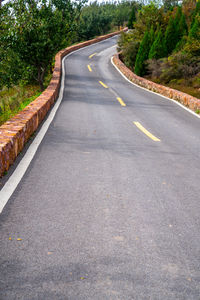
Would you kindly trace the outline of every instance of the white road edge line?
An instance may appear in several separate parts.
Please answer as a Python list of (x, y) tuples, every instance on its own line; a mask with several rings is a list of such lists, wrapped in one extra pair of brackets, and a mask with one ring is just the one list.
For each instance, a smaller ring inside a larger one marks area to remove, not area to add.
[(118, 68), (114, 63), (113, 61), (113, 57), (111, 57), (111, 62), (112, 64), (115, 68), (124, 78), (126, 80), (133, 85), (134, 85), (144, 90), (149, 92), (160, 96), (161, 97), (173, 102), (189, 112), (198, 118), (200, 118), (200, 115), (197, 114), (193, 111), (186, 107), (182, 104), (177, 101), (175, 101), (175, 100), (158, 93), (152, 91), (138, 85), (129, 80)]
[(13, 173), (0, 191), (0, 215), (8, 201), (17, 187), (23, 177), (31, 162), (49, 127), (54, 118), (57, 111), (61, 103), (63, 96), (64, 91), (65, 75), (65, 70), (64, 63), (66, 58), (74, 53), (95, 45), (106, 41), (113, 38), (113, 37), (107, 39), (94, 44), (90, 45), (87, 46), (74, 51), (65, 56), (62, 60), (62, 74), (61, 85), (58, 99), (57, 100), (54, 105), (54, 106), (51, 110), (49, 115), (47, 119), (44, 123), (33, 141), (30, 145), (27, 151)]

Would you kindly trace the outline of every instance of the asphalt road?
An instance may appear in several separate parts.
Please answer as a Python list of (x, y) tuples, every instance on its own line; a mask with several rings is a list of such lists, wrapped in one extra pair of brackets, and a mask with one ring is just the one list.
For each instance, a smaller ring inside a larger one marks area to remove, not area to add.
[[(109, 60), (115, 51), (116, 37), (100, 43), (93, 45), (72, 54), (65, 61), (66, 74), (63, 100), (52, 123), (27, 171), (0, 216), (0, 299), (49, 300), (65, 299), (76, 300), (92, 299), (150, 300), (200, 300), (200, 168), (200, 120), (176, 104), (157, 95), (130, 84), (118, 73)], [(144, 128), (148, 130), (147, 135), (143, 132)]]

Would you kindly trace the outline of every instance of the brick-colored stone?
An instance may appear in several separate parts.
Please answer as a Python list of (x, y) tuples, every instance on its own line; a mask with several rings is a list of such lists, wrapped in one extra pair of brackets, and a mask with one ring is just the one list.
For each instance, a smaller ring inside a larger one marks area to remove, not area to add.
[(167, 87), (158, 84), (150, 81), (144, 78), (140, 77), (135, 74), (123, 64), (123, 62), (119, 59), (119, 55), (117, 54), (113, 56), (113, 61), (114, 63), (119, 69), (129, 80), (138, 85), (145, 88), (157, 93), (162, 94), (162, 95), (175, 100), (190, 108), (191, 110), (195, 111), (200, 108), (200, 99), (196, 98), (192, 96), (177, 90)]
[[(3, 124), (0, 128), (0, 178), (9, 168), (9, 167), (14, 161), (17, 156), (22, 150), (25, 144), (31, 136), (36, 130), (57, 98), (59, 93), (62, 71), (62, 58), (71, 52), (106, 39), (115, 35), (119, 34), (121, 32), (116, 32), (112, 33), (100, 37), (71, 46), (58, 52), (55, 57), (55, 64), (53, 73), (52, 78), (49, 85), (45, 91), (34, 101), (27, 106), (24, 110), (20, 112), (15, 116)], [(126, 28), (124, 31), (128, 30)]]

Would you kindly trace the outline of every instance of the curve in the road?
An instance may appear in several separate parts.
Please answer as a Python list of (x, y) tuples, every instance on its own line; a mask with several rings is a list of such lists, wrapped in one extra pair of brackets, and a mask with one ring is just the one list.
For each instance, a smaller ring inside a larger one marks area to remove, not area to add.
[[(62, 101), (28, 168), (0, 216), (0, 300), (29, 299), (47, 300), (68, 299), (72, 300), (97, 299), (138, 299), (171, 300), (182, 299), (199, 300), (200, 291), (199, 276), (200, 225), (199, 216), (200, 212), (199, 199), (200, 190), (199, 181), (200, 138), (199, 133), (199, 120), (176, 104), (129, 83), (118, 73), (109, 61), (115, 51), (116, 38), (94, 45), (72, 54), (64, 61), (65, 71)], [(147, 130), (161, 141), (157, 143), (139, 129), (133, 122)], [(122, 98), (127, 107), (121, 106), (116, 97)], [(109, 88), (104, 88), (99, 82), (103, 82)], [(92, 72), (86, 67), (91, 64)]]

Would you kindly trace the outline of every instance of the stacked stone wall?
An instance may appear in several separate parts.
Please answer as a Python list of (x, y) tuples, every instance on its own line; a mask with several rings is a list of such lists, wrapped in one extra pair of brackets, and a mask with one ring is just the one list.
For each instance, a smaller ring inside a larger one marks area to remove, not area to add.
[[(109, 38), (119, 34), (120, 31), (112, 33), (100, 37), (71, 46), (65, 49), (58, 52), (55, 58), (55, 65), (53, 73), (52, 78), (49, 85), (43, 93), (23, 110), (6, 122), (0, 127), (0, 178), (6, 172), (13, 163), (18, 155), (22, 150), (24, 146), (28, 140), (37, 129), (39, 125), (43, 120), (50, 109), (58, 97), (60, 86), (62, 71), (62, 61), (63, 57), (72, 52), (79, 49), (98, 42)], [(124, 31), (128, 30), (126, 28)]]
[(140, 77), (133, 73), (130, 69), (126, 67), (122, 61), (120, 59), (118, 54), (114, 55), (113, 60), (114, 63), (121, 72), (132, 82), (142, 87), (172, 99), (176, 100), (187, 107), (194, 111), (195, 111), (200, 109), (200, 99), (194, 97), (183, 92), (167, 87), (161, 85), (148, 80), (144, 78)]

